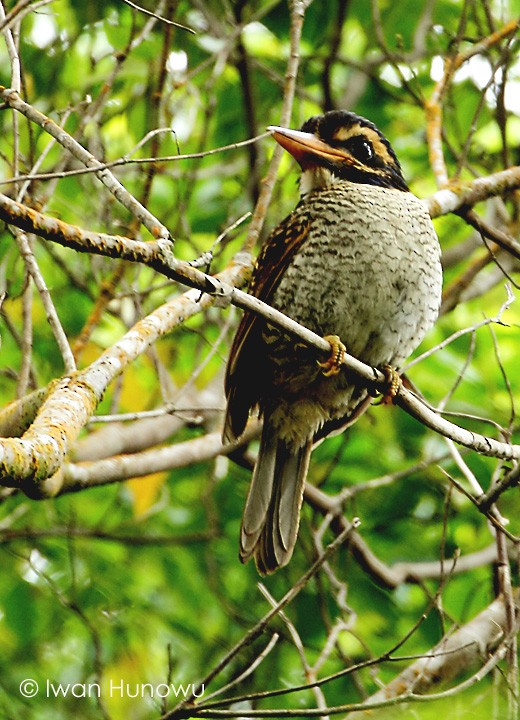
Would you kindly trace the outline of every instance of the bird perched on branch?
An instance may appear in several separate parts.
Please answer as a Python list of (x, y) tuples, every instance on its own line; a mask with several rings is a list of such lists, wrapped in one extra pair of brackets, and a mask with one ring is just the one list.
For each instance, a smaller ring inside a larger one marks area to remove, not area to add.
[(366, 384), (341, 367), (345, 346), (350, 354), (372, 366), (398, 369), (436, 321), (439, 309), (442, 283), (439, 242), (424, 204), (410, 192), (391, 144), (373, 123), (351, 112), (333, 111), (309, 119), (299, 131), (278, 127), (269, 128), (274, 137), (301, 165), (301, 199), (294, 211), (270, 233), (258, 257), (249, 292), (331, 342), (331, 356), (324, 362), (319, 353), (251, 312), (244, 315), (234, 338), (226, 373), (227, 410), (223, 437), (230, 442), (243, 433), (250, 411), (256, 407), (264, 418), (260, 447), (242, 519), (239, 556), (244, 563), (253, 556), (260, 574), (270, 573), (289, 562), (296, 541), (302, 499), (312, 446), (315, 441), (352, 424), (367, 408), (371, 400)]

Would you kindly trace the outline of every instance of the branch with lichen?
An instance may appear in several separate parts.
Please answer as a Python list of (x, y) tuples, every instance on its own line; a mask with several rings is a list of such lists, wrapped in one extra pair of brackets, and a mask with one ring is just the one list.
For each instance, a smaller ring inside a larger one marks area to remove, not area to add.
[[(44, 497), (58, 493), (62, 487), (56, 475), (79, 432), (91, 418), (107, 387), (129, 364), (158, 338), (217, 300), (235, 304), (243, 309), (260, 314), (271, 322), (325, 353), (331, 351), (327, 341), (259, 300), (237, 289), (234, 285), (243, 282), (249, 271), (250, 259), (247, 254), (239, 254), (233, 264), (217, 276), (207, 275), (186, 262), (176, 260), (172, 255), (170, 242), (162, 240), (145, 242), (119, 236), (89, 232), (50, 217), (0, 194), (0, 218), (30, 232), (76, 250), (125, 259), (147, 265), (166, 276), (197, 288), (161, 306), (140, 321), (115, 344), (86, 369), (60, 379), (40, 407), (33, 422), (21, 438), (6, 438), (0, 444), (0, 483), (10, 487), (19, 487), (32, 497)], [(444, 419), (410, 391), (402, 388), (395, 402), (425, 425), (445, 436), (482, 454), (509, 460), (520, 460), (520, 446), (502, 442), (467, 430)], [(344, 361), (346, 367), (374, 387), (383, 388), (386, 381), (383, 373), (348, 355)], [(488, 193), (494, 192), (497, 185), (487, 184)], [(479, 187), (479, 198), (484, 191)]]

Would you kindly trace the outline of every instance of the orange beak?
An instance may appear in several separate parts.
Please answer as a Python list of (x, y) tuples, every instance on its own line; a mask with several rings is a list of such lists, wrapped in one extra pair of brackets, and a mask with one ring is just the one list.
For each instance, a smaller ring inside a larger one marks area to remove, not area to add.
[(271, 132), (275, 140), (294, 157), (303, 169), (316, 165), (318, 158), (322, 158), (331, 162), (336, 163), (353, 164), (351, 156), (339, 148), (332, 147), (318, 138), (314, 134), (276, 126), (270, 126), (266, 129)]

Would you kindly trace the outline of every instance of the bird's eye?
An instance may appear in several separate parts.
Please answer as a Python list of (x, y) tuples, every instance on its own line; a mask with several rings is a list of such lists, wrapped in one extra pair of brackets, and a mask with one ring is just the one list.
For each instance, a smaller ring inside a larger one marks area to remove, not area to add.
[(359, 161), (366, 164), (371, 164), (375, 157), (373, 146), (369, 140), (362, 136), (354, 136), (347, 141), (346, 146), (350, 153)]

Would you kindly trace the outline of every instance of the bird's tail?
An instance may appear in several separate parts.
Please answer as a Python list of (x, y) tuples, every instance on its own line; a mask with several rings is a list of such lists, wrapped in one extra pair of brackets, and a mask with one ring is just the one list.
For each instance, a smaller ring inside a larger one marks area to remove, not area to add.
[(301, 448), (292, 448), (280, 439), (266, 421), (263, 429), (258, 457), (255, 467), (243, 515), (240, 536), (240, 560), (245, 563), (254, 555), (257, 568), (262, 575), (273, 572), (290, 561), (298, 532), (300, 510), (312, 446), (312, 438)]

